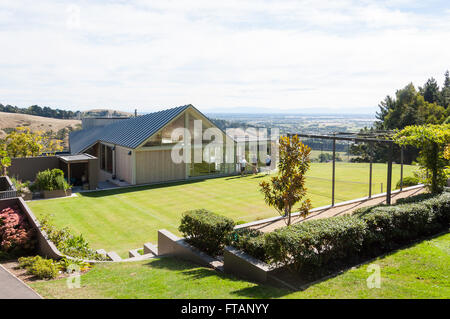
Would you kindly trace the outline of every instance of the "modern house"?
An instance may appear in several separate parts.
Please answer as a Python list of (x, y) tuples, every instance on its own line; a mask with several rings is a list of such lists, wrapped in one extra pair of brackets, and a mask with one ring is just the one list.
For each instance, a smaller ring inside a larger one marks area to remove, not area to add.
[[(225, 148), (235, 144), (234, 140), (223, 132), (223, 146), (219, 149), (214, 149), (204, 156), (202, 162), (177, 163), (172, 160), (171, 154), (173, 146), (180, 142), (185, 143), (184, 136), (179, 136), (174, 140), (171, 135), (175, 128), (184, 128), (188, 129), (191, 141), (187, 144), (192, 148), (191, 156), (193, 160), (195, 149), (204, 150), (205, 145), (212, 141), (203, 139), (203, 132), (207, 129), (215, 126), (212, 122), (192, 105), (186, 105), (140, 116), (114, 121), (110, 119), (97, 119), (89, 123), (89, 127), (71, 133), (69, 137), (70, 151), (71, 155), (80, 154), (89, 154), (98, 158), (98, 176), (99, 182), (107, 181), (124, 183), (134, 185), (169, 181), (184, 180), (201, 176), (208, 176), (232, 174), (236, 172), (236, 158), (226, 161), (215, 161), (219, 152), (225, 153)], [(198, 138), (198, 130), (194, 130), (194, 120), (202, 120), (202, 137)]]

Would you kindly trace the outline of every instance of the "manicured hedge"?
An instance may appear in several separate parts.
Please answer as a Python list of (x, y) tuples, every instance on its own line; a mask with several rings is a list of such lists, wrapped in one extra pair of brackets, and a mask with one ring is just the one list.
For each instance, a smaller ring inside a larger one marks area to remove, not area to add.
[(233, 232), (231, 238), (231, 245), (260, 260), (265, 261), (267, 260), (267, 257), (265, 249), (265, 234), (258, 230), (246, 228), (242, 228)]
[(220, 254), (222, 251), (224, 246), (229, 242), (231, 233), (235, 225), (232, 219), (219, 215), (203, 209), (184, 212), (179, 229), (186, 238), (186, 241), (203, 251), (213, 256)]
[(234, 246), (261, 260), (280, 265), (288, 265), (297, 272), (306, 269), (312, 270), (338, 263), (349, 263), (358, 257), (371, 257), (411, 242), (423, 236), (434, 234), (446, 229), (450, 226), (450, 193), (445, 192), (438, 195), (419, 195), (406, 199), (400, 204), (390, 206), (382, 205), (361, 208), (352, 215), (333, 217), (309, 221), (275, 230), (275, 231), (265, 235), (241, 235), (239, 240), (233, 241)]
[(271, 263), (283, 265), (289, 265), (296, 271), (301, 271), (306, 265), (310, 268), (321, 267), (330, 262), (338, 261), (356, 256), (363, 246), (364, 239), (367, 231), (367, 225), (360, 219), (353, 216), (346, 215), (337, 217), (314, 220), (279, 229), (266, 235), (266, 252)]
[(435, 197), (437, 195), (430, 193), (423, 193), (416, 195), (398, 199), (395, 204), (396, 205), (411, 203), (416, 203), (421, 202), (428, 199)]

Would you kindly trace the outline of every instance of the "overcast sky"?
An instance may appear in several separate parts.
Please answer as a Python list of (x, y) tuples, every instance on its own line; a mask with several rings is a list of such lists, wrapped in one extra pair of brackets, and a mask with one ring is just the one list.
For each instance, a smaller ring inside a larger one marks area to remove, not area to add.
[(180, 1), (157, 0), (151, 1), (50, 1), (0, 0), (0, 103), (24, 107), (33, 104), (69, 109), (114, 108), (126, 111), (150, 111), (191, 103), (204, 112), (269, 109), (297, 111), (326, 110), (333, 112), (375, 111), (380, 100), (412, 81), (417, 87), (433, 76), (442, 84), (444, 71), (450, 68), (450, 5), (448, 1), (349, 1), (271, 1), (222, 0)]

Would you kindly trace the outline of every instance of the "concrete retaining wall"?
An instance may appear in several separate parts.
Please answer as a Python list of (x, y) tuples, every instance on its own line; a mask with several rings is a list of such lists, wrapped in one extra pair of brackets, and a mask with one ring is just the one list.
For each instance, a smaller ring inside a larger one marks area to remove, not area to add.
[(200, 265), (208, 267), (215, 267), (214, 264), (217, 260), (208, 255), (189, 244), (182, 238), (180, 238), (168, 231), (164, 229), (158, 231), (158, 256), (166, 256), (168, 255), (186, 260), (191, 261)]
[(229, 246), (224, 249), (224, 270), (226, 273), (230, 273), (249, 280), (263, 283), (268, 281), (269, 277), (270, 270), (270, 266), (259, 260), (254, 258), (247, 254), (233, 247)]

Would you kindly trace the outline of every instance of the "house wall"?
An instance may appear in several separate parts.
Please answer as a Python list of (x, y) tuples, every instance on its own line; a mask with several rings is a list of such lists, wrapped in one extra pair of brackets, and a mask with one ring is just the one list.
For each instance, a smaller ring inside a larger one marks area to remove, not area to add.
[(132, 156), (127, 154), (132, 150), (120, 146), (116, 146), (115, 153), (115, 155), (116, 175), (118, 179), (122, 179), (131, 184), (132, 182)]
[(136, 184), (141, 184), (167, 181), (186, 179), (186, 167), (185, 163), (175, 164), (171, 158), (171, 150), (143, 150), (135, 152), (136, 166)]

